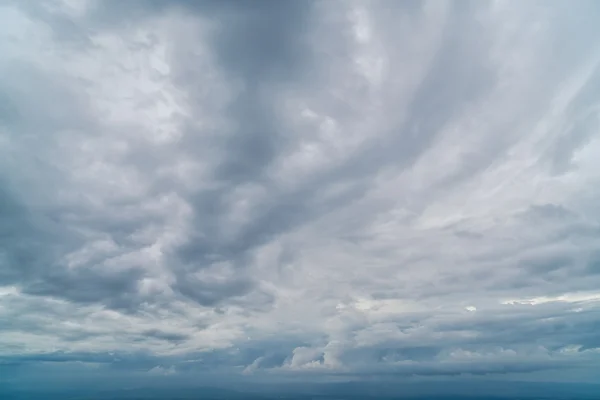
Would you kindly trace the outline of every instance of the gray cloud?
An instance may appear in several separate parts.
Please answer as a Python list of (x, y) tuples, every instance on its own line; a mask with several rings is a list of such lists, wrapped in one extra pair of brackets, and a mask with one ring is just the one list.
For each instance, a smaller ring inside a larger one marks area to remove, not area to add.
[(109, 368), (182, 376), (198, 372), (253, 380), (285, 381), (291, 377), (340, 377), (457, 376), (461, 374), (527, 378), (541, 371), (568, 376), (598, 365), (598, 211), (598, 36), (596, 3), (527, 2), (518, 7), (486, 2), (329, 2), (131, 1), (117, 8), (107, 2), (3, 2), (0, 25), (1, 73), (7, 77), (0, 85), (0, 334), (2, 369), (18, 364), (21, 371), (33, 371), (45, 362), (104, 364)]

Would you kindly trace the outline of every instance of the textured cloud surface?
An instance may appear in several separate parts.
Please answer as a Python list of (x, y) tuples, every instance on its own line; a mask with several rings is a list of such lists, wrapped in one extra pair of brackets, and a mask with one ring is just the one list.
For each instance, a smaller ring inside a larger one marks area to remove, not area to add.
[(557, 376), (590, 381), (600, 364), (600, 5), (594, 1), (366, 1), (101, 1), (0, 1), (0, 284), (0, 372), (5, 378), (73, 369), (86, 376), (126, 370), (150, 377), (221, 374), (242, 379), (480, 375), (491, 377)]

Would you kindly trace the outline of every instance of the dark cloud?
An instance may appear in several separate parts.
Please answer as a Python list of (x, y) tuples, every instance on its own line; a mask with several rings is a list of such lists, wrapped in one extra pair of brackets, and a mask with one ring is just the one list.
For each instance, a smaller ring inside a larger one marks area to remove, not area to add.
[(221, 283), (217, 282), (204, 282), (199, 279), (194, 279), (193, 276), (182, 274), (178, 278), (176, 289), (186, 296), (203, 305), (210, 306), (216, 306), (224, 299), (242, 295), (248, 293), (252, 288), (252, 281), (243, 278), (230, 280)]
[(46, 266), (54, 264), (54, 258), (65, 250), (64, 245), (55, 237), (56, 233), (62, 230), (60, 226), (29, 207), (16, 195), (10, 190), (11, 185), (5, 180), (0, 190), (0, 217), (2, 221), (0, 235), (2, 242), (2, 267), (0, 271), (0, 279), (3, 284), (28, 283), (35, 279), (38, 274), (42, 274), (47, 271)]
[(69, 251), (75, 249), (80, 239), (35, 209), (29, 208), (6, 190), (6, 186), (0, 194), (2, 201), (0, 208), (0, 217), (2, 221), (3, 261), (0, 276), (4, 284), (16, 284), (22, 287), (24, 293), (42, 296), (61, 297), (75, 302), (88, 303), (103, 303), (110, 307), (130, 310), (139, 299), (135, 299), (136, 283), (144, 275), (141, 270), (131, 269), (113, 272), (92, 267), (71, 270), (57, 261)]
[(175, 332), (169, 332), (161, 331), (156, 329), (152, 329), (143, 332), (143, 335), (162, 340), (165, 340), (173, 342), (181, 342), (189, 339), (189, 335), (184, 334)]
[(135, 297), (136, 284), (142, 275), (142, 271), (129, 269), (115, 273), (106, 273), (96, 270), (86, 271), (79, 270), (72, 274), (67, 271), (61, 271), (55, 274), (51, 273), (43, 276), (26, 287), (24, 293), (43, 296), (61, 296), (75, 302), (88, 303), (105, 302), (107, 306), (119, 309), (127, 309), (132, 306), (131, 301), (140, 301), (129, 297)]

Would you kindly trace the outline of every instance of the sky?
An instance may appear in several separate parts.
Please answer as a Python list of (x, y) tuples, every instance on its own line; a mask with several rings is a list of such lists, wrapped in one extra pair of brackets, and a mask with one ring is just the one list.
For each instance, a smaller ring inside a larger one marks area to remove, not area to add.
[(348, 1), (4, 0), (0, 2), (0, 331), (0, 382), (7, 384), (36, 379), (62, 383), (122, 379), (144, 382), (261, 382), (365, 380), (464, 379), (595, 382), (600, 364), (600, 4), (596, 1)]

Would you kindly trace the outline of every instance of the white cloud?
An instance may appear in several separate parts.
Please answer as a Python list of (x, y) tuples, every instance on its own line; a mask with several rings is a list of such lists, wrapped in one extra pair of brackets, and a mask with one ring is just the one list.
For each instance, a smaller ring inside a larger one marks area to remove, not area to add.
[(537, 305), (546, 303), (557, 302), (578, 303), (593, 302), (600, 301), (600, 294), (596, 293), (568, 293), (558, 296), (550, 296), (538, 297), (529, 299), (509, 300), (503, 302), (503, 304), (520, 304)]

